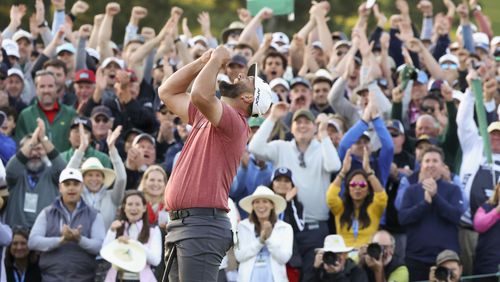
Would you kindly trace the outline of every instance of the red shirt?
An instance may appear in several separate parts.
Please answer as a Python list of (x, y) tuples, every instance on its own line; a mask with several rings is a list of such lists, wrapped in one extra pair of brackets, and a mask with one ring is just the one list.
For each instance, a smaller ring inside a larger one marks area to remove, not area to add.
[(44, 112), (46, 116), (48, 121), (49, 121), (49, 124), (52, 124), (59, 110), (59, 105), (57, 101), (54, 104), (52, 109), (51, 110), (47, 110), (43, 109), (43, 108), (39, 102), (38, 104), (39, 108)]
[(213, 126), (191, 102), (188, 109), (189, 123), (193, 128), (184, 145), (177, 163), (167, 184), (165, 195), (165, 201), (168, 211), (192, 208), (217, 208), (229, 211), (228, 202), (228, 194), (249, 137), (249, 128), (244, 111), (240, 111), (222, 102), (223, 112), (218, 127)]

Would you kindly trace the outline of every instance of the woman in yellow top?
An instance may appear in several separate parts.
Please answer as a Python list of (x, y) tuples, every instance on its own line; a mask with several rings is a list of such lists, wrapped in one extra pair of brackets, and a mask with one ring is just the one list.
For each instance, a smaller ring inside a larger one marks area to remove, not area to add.
[[(351, 167), (351, 150), (347, 151), (341, 171), (330, 186), (327, 192), (327, 203), (335, 218), (335, 222), (337, 233), (343, 237), (347, 245), (358, 249), (362, 246), (369, 243), (373, 234), (375, 234), (379, 227), (380, 220), (387, 205), (388, 197), (383, 187), (371, 168), (369, 162), (369, 153), (365, 147), (363, 158), (363, 169), (354, 170), (347, 175)], [(339, 196), (341, 189), (341, 184), (345, 178), (345, 189), (343, 197)]]

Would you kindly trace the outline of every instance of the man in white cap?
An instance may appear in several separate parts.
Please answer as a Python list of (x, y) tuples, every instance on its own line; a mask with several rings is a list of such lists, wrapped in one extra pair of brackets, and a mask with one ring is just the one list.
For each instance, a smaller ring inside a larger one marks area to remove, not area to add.
[(314, 263), (314, 267), (316, 271), (316, 276), (314, 281), (322, 282), (337, 281), (346, 282), (350, 281), (354, 282), (369, 281), (366, 272), (353, 261), (347, 254), (354, 249), (351, 247), (347, 247), (341, 235), (327, 235), (324, 240), (324, 247), (317, 250)]
[(13, 107), (20, 113), (27, 105), (22, 101), (21, 96), (25, 85), (24, 76), (23, 72), (17, 68), (10, 68), (8, 71), (6, 80), (5, 81), (5, 90), (9, 96), (8, 101), (9, 99), (9, 105)]
[(36, 220), (31, 231), (28, 243), (29, 249), (41, 252), (39, 264), (43, 281), (93, 281), (96, 272), (97, 264), (95, 257), (99, 253), (105, 234), (103, 216), (84, 202), (81, 196), (83, 191), (83, 178), (80, 170), (73, 168), (64, 168), (59, 177), (59, 191), (61, 195), (52, 204), (41, 211)]
[[(168, 233), (166, 240), (168, 251), (167, 272), (172, 265), (168, 281), (178, 281), (181, 272), (184, 281), (217, 281), (218, 269), (222, 259), (232, 242), (231, 227), (227, 214), (229, 190), (247, 143), (250, 129), (247, 123), (247, 117), (254, 114), (263, 115), (268, 111), (271, 104), (271, 89), (263, 80), (258, 77), (256, 67), (251, 72), (252, 76), (245, 77), (242, 73), (232, 83), (220, 82), (219, 89), (222, 96), (219, 100), (215, 94), (217, 72), (230, 60), (230, 53), (224, 46), (220, 46), (213, 51), (207, 51), (201, 57), (177, 71), (165, 81), (159, 89), (159, 94), (164, 104), (184, 121), (193, 126), (193, 130), (188, 137), (166, 188), (165, 199), (171, 220), (167, 227)], [(193, 81), (191, 95), (185, 92)], [(197, 269), (203, 269), (206, 271), (192, 271)]]

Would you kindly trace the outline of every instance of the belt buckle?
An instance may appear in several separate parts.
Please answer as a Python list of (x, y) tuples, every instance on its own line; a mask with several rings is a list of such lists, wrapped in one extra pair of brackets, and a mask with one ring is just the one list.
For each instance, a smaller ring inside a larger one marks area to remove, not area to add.
[(178, 211), (179, 217), (180, 218), (185, 218), (189, 216), (190, 216), (190, 214), (188, 210), (180, 210)]

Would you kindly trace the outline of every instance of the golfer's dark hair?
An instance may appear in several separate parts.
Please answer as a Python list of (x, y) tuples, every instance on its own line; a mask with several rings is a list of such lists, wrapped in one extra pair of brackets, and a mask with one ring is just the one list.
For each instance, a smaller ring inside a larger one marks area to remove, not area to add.
[(237, 98), (241, 93), (246, 92), (251, 92), (251, 89), (248, 89), (248, 87), (241, 83), (236, 83), (234, 84), (223, 81), (222, 80), (219, 84), (219, 88), (221, 95), (221, 96), (231, 98)]

